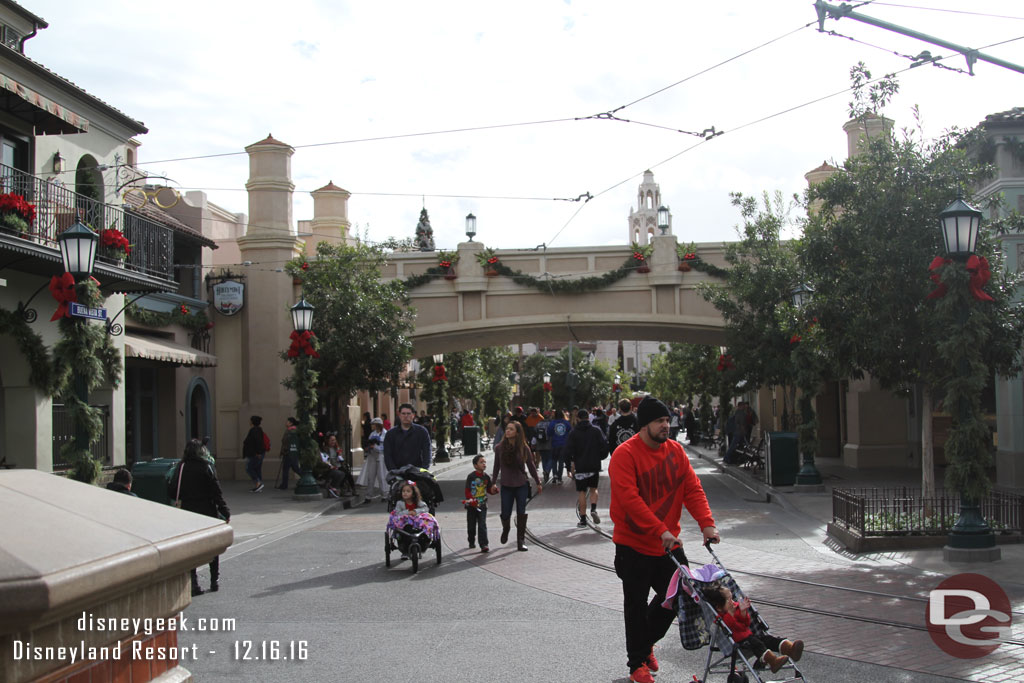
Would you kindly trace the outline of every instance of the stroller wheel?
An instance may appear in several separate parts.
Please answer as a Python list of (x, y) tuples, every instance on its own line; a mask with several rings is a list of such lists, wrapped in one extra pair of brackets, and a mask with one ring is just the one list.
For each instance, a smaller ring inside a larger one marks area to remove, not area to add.
[(442, 547), (440, 531), (438, 533), (438, 537), (435, 542), (436, 560), (436, 564), (439, 565), (442, 560)]
[(733, 672), (729, 674), (727, 679), (727, 683), (748, 683), (749, 680), (745, 672)]
[(418, 571), (419, 566), (419, 545), (413, 542), (408, 549), (408, 555), (411, 562), (412, 571), (415, 575)]
[(385, 566), (390, 568), (391, 564), (391, 544), (389, 534), (385, 531)]

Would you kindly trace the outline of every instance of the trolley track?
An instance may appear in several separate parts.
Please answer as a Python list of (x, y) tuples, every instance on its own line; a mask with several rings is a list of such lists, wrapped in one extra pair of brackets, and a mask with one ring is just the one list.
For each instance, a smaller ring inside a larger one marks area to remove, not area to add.
[[(856, 621), (875, 625), (919, 631), (928, 631), (927, 626), (910, 623), (799, 605), (790, 604), (759, 598), (758, 604), (776, 608), (845, 620)], [(817, 588), (855, 593), (882, 599), (927, 603), (927, 599), (914, 596), (905, 596), (798, 579), (768, 575), (763, 573), (729, 569), (729, 573), (750, 576), (769, 581), (795, 583)], [(614, 566), (583, 557), (547, 543), (531, 532), (528, 527), (526, 534), (533, 544), (547, 551), (576, 563), (615, 573)], [(999, 640), (995, 642), (1024, 648), (1024, 641), (1013, 639)], [(589, 528), (596, 533), (610, 540), (611, 536), (605, 532), (588, 524)], [(1021, 616), (1021, 612), (1013, 611), (1013, 616)]]

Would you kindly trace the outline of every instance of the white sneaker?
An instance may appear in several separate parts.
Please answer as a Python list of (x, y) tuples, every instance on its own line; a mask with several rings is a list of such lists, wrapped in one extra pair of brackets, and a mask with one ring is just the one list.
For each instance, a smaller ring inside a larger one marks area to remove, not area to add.
[(590, 515), (593, 522), (596, 525), (600, 524), (601, 521), (599, 516), (596, 510), (592, 511), (591, 511)]
[(258, 493), (264, 490), (264, 488), (265, 488), (263, 483), (260, 483), (257, 487), (252, 490), (252, 492), (257, 493)]

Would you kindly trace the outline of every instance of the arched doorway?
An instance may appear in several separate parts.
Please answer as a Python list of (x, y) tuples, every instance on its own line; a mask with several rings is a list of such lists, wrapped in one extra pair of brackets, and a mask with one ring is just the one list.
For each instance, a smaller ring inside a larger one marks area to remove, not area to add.
[(105, 228), (103, 212), (105, 193), (104, 181), (95, 158), (90, 155), (84, 155), (77, 165), (75, 177), (76, 208), (81, 214), (83, 222), (95, 231), (99, 232)]
[(189, 384), (186, 393), (185, 415), (186, 419), (185, 432), (185, 440), (187, 441), (193, 438), (201, 439), (205, 436), (212, 435), (212, 403), (208, 385), (202, 377), (194, 377)]

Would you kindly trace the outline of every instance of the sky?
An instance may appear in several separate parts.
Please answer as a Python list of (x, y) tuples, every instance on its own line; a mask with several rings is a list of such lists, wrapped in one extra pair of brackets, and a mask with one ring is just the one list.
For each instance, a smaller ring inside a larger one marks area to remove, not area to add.
[[(184, 190), (203, 189), (212, 201), (231, 211), (247, 213), (248, 162), (243, 148), (269, 134), (297, 148), (292, 159), (295, 220), (312, 218), (311, 192), (331, 181), (351, 192), (349, 215), (354, 231), (370, 241), (413, 236), (421, 207), (427, 207), (439, 249), (465, 241), (465, 215), (477, 216), (477, 240), (497, 249), (627, 244), (629, 210), (636, 207), (642, 172), (652, 169), (680, 241), (713, 242), (735, 239), (739, 217), (729, 193), (802, 192), (805, 173), (827, 160), (837, 164), (845, 158), (849, 92), (807, 104), (849, 88), (849, 68), (862, 60), (875, 76), (908, 69), (911, 57), (927, 49), (950, 67), (966, 71), (966, 60), (952, 51), (845, 18), (824, 23), (841, 37), (819, 32), (811, 0), (700, 2), (676, 0), (521, 0), (515, 3), (444, 1), (227, 0), (142, 3), (124, 0), (22, 0), (21, 4), (51, 24), (26, 44), (26, 54), (149, 127), (139, 154), (140, 167)], [(1024, 105), (1024, 74), (979, 61), (972, 75), (925, 65), (899, 74), (900, 92), (884, 112), (901, 127), (916, 127), (911, 108), (919, 106), (926, 139), (953, 127), (972, 127), (990, 114)], [(1014, 0), (870, 2), (858, 12), (976, 49), (1024, 36), (1024, 3)], [(981, 51), (1024, 65), (1024, 39)], [(691, 134), (711, 128), (724, 133), (709, 140)], [(585, 118), (612, 111), (622, 120)], [(569, 201), (587, 193), (594, 197), (588, 202)]]

